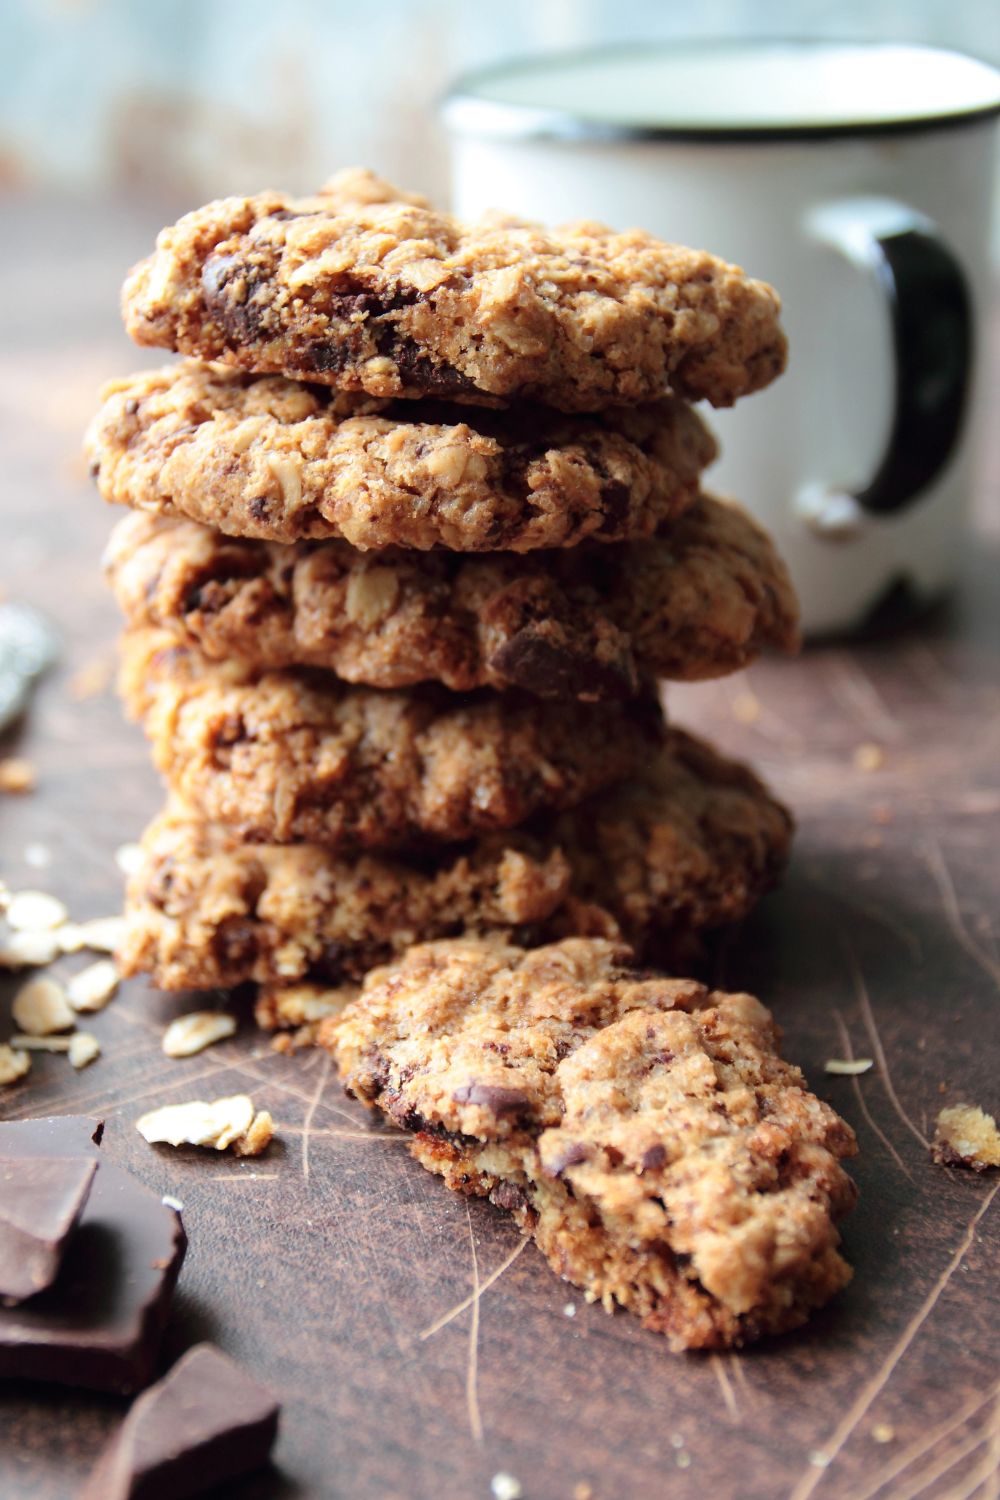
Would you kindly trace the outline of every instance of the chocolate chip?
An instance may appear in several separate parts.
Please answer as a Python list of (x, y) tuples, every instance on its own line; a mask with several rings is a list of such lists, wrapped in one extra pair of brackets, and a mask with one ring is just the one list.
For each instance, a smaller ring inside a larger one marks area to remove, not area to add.
[(666, 1163), (667, 1157), (666, 1150), (662, 1143), (657, 1143), (643, 1151), (641, 1159), (641, 1170), (646, 1171), (651, 1171), (659, 1169)]
[(530, 1106), (529, 1096), (520, 1088), (498, 1085), (482, 1084), (473, 1082), (456, 1089), (452, 1096), (455, 1103), (479, 1106), (498, 1117), (507, 1114), (519, 1114)]
[(488, 667), (514, 685), (541, 697), (582, 697), (606, 699), (624, 699), (636, 692), (638, 677), (634, 663), (625, 652), (613, 662), (599, 662), (591, 651), (574, 651), (565, 644), (546, 639), (545, 626), (532, 624), (517, 632), (494, 651), (489, 659)]
[(276, 1435), (280, 1408), (270, 1393), (222, 1352), (208, 1344), (197, 1345), (182, 1357), (165, 1378), (147, 1390), (134, 1404), (90, 1478), (80, 1500), (186, 1500), (257, 1470), (267, 1463)]
[(570, 1167), (587, 1161), (590, 1156), (590, 1150), (586, 1145), (580, 1142), (572, 1142), (565, 1147), (556, 1157), (547, 1162), (545, 1169), (548, 1175), (557, 1177)]
[(600, 529), (603, 533), (614, 533), (620, 530), (628, 515), (630, 496), (630, 488), (620, 480), (609, 479), (602, 484), (600, 493), (602, 504), (606, 514)]
[(510, 1182), (500, 1182), (489, 1194), (490, 1201), (497, 1207), (510, 1212), (522, 1209), (527, 1206), (528, 1200), (524, 1190), (519, 1186)]

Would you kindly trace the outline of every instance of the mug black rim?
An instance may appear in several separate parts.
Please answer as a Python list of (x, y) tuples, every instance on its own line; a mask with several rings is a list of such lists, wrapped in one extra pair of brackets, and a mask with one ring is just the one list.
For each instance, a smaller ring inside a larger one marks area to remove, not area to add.
[[(440, 106), (445, 125), (454, 133), (520, 141), (535, 140), (581, 143), (677, 142), (723, 144), (753, 143), (757, 144), (910, 134), (976, 125), (1000, 117), (1000, 72), (992, 63), (959, 50), (915, 42), (858, 38), (778, 37), (697, 38), (653, 43), (640, 41), (519, 56), (460, 76), (442, 98)], [(714, 51), (735, 46), (754, 50), (772, 47), (832, 48), (851, 47), (872, 51), (896, 46), (934, 55), (961, 58), (991, 70), (997, 78), (997, 98), (995, 103), (874, 121), (862, 119), (767, 125), (656, 125), (599, 120), (576, 111), (491, 100), (468, 91), (474, 87), (511, 71), (532, 71), (636, 53)]]

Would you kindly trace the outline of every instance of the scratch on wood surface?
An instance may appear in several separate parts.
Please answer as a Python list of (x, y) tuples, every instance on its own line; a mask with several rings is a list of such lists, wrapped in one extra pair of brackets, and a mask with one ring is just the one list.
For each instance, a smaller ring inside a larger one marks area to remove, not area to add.
[(712, 1353), (711, 1358), (712, 1367), (721, 1390), (722, 1396), (731, 1420), (734, 1424), (739, 1424), (741, 1420), (736, 1394), (722, 1358), (718, 1353)]
[(808, 1467), (789, 1494), (788, 1500), (807, 1500), (825, 1476), (829, 1473), (834, 1461), (860, 1422), (886, 1386), (895, 1370), (932, 1312), (952, 1277), (974, 1241), (976, 1229), (990, 1207), (1000, 1187), (999, 1181), (985, 1197), (968, 1225), (956, 1250), (871, 1380), (863, 1387), (842, 1419), (822, 1447), (827, 1466), (820, 1468)]
[(856, 902), (839, 890), (810, 874), (806, 879), (807, 884), (827, 897), (834, 899), (839, 904), (873, 922), (896, 937), (907, 949), (915, 961), (923, 958), (923, 949), (919, 935), (885, 913), (882, 908), (871, 902)]
[(859, 666), (855, 660), (843, 653), (838, 652), (827, 657), (828, 670), (831, 680), (831, 691), (845, 709), (849, 710), (863, 729), (877, 739), (896, 744), (900, 738), (900, 725), (887, 709), (872, 680)]
[(742, 1359), (734, 1353), (729, 1353), (728, 1358), (731, 1372), (748, 1398), (752, 1398), (754, 1394), (753, 1389), (746, 1373)]
[(978, 1413), (987, 1402), (994, 1398), (998, 1387), (992, 1387), (984, 1394), (976, 1393), (955, 1412), (929, 1434), (925, 1432), (890, 1461), (877, 1475), (871, 1484), (854, 1496), (852, 1500), (869, 1500), (888, 1485), (914, 1463), (930, 1452)]
[(471, 1435), (477, 1444), (482, 1443), (484, 1436), (478, 1397), (478, 1349), (479, 1327), (479, 1301), (481, 1293), (478, 1268), (478, 1260), (469, 1205), (466, 1199), (466, 1208), (472, 1263), (473, 1289), (471, 1305), (472, 1313), (470, 1324), (466, 1381), (466, 1399)]
[(481, 1284), (477, 1289), (419, 1333), (420, 1340), (424, 1340), (439, 1331), (465, 1310), (488, 1290), (522, 1253), (530, 1239), (526, 1237), (521, 1239), (514, 1249), (501, 1262)]
[(923, 842), (925, 859), (931, 874), (937, 885), (946, 920), (954, 938), (962, 948), (1000, 989), (1000, 963), (984, 950), (969, 930), (963, 918), (952, 879), (939, 844), (929, 835)]
[[(892, 1143), (876, 1122), (870, 1112), (857, 1076), (852, 1076), (851, 1081), (856, 1100), (861, 1113), (869, 1127), (910, 1182), (916, 1185), (915, 1179)], [(847, 1027), (839, 1008), (835, 1008), (834, 1013), (840, 1039), (840, 1045), (844, 1055), (849, 1060), (853, 1060), (855, 1055)]]
[(313, 1118), (320, 1101), (321, 1096), (328, 1080), (333, 1058), (327, 1053), (321, 1067), (315, 1091), (306, 1113), (303, 1124), (301, 1145), (302, 1149), (302, 1175), (304, 1179), (308, 1180), (310, 1172), (309, 1157), (309, 1144)]
[(864, 977), (852, 945), (846, 935), (841, 933), (842, 943), (852, 975), (856, 995), (863, 1020), (869, 1035), (878, 1065), (880, 1078), (891, 1103), (899, 1119), (925, 1149), (929, 1149), (929, 1142), (904, 1109), (894, 1089), (888, 1062), (876, 1023)]
[(941, 1479), (970, 1457), (987, 1442), (983, 1433), (978, 1432), (950, 1448), (934, 1463), (922, 1470), (910, 1484), (894, 1494), (893, 1500), (917, 1500), (918, 1496), (926, 1495), (927, 1491)]

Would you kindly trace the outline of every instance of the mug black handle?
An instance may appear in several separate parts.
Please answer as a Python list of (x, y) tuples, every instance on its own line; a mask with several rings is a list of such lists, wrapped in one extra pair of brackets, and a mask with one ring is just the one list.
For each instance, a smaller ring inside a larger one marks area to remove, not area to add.
[(961, 436), (970, 391), (974, 354), (973, 308), (968, 280), (960, 263), (929, 218), (892, 200), (860, 197), (825, 207), (811, 219), (812, 234), (873, 277), (884, 294), (890, 318), (894, 373), (893, 412), (885, 452), (870, 481), (849, 497), (861, 510), (880, 515), (892, 515), (917, 502), (946, 465)]

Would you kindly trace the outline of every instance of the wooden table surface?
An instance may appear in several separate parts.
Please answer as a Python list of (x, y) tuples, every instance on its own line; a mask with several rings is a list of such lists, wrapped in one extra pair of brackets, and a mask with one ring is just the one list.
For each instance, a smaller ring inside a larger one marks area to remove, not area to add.
[[(324, 1055), (275, 1056), (247, 1020), (234, 1040), (188, 1061), (168, 1061), (158, 1050), (162, 1023), (191, 1003), (131, 982), (92, 1024), (105, 1053), (77, 1076), (62, 1057), (39, 1057), (28, 1080), (0, 1094), (0, 1117), (84, 1110), (107, 1119), (104, 1150), (157, 1190), (181, 1198), (190, 1242), (168, 1338), (168, 1355), (209, 1336), (268, 1380), (285, 1405), (275, 1473), (232, 1491), (241, 1496), (489, 1500), (492, 1475), (515, 1475), (527, 1500), (631, 1500), (631, 1496), (931, 1500), (997, 1497), (1000, 1425), (997, 1179), (932, 1166), (926, 1145), (941, 1103), (965, 1098), (998, 1107), (995, 1015), (1000, 984), (1000, 603), (996, 551), (976, 541), (959, 596), (904, 635), (763, 664), (740, 678), (672, 694), (675, 715), (757, 762), (796, 811), (801, 825), (788, 880), (720, 954), (717, 981), (755, 990), (778, 1014), (789, 1054), (858, 1131), (860, 1204), (843, 1233), (856, 1280), (808, 1331), (738, 1355), (678, 1357), (624, 1314), (610, 1317), (555, 1277), (499, 1211), (454, 1197), (409, 1159), (403, 1141), (344, 1099)], [(41, 605), (61, 629), (64, 656), (10, 747), (32, 758), (40, 781), (32, 796), (3, 799), (0, 874), (12, 886), (51, 889), (80, 917), (114, 913), (121, 899), (114, 849), (136, 836), (160, 798), (139, 732), (123, 724), (110, 691), (73, 695), (82, 668), (95, 686), (118, 626), (98, 573), (102, 543), (115, 517), (88, 486), (77, 444), (101, 378), (149, 363), (117, 330), (117, 284), (172, 208), (6, 199), (0, 252), (5, 299), (0, 354), (0, 470), (4, 521), (0, 579), (5, 595)], [(7, 1500), (71, 1498), (124, 1406), (114, 1399), (8, 1383), (0, 1394), (0, 1494)], [(133, 1123), (151, 1104), (246, 1091), (275, 1115), (280, 1139), (257, 1161), (147, 1147)], [(878, 1061), (862, 1078), (824, 1076), (824, 1060), (856, 1053)]]

